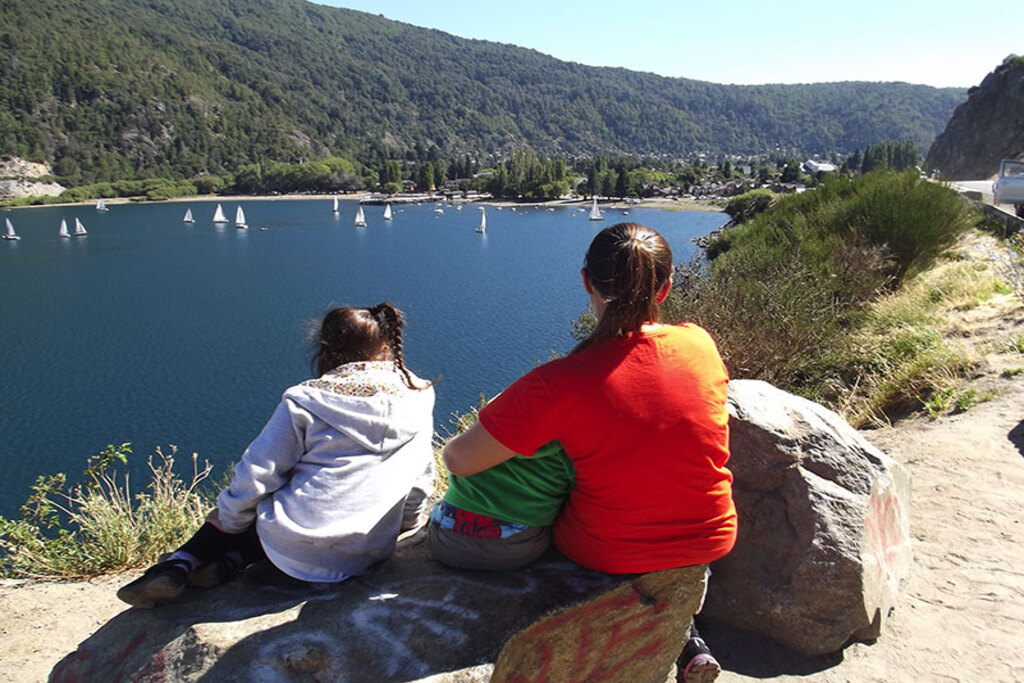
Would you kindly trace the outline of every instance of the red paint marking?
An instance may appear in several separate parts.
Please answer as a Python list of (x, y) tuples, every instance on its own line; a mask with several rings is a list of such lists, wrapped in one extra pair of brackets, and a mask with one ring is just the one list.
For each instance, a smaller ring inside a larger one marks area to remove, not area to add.
[[(644, 642), (635, 642), (655, 635), (664, 622), (663, 612), (669, 607), (669, 601), (660, 601), (652, 606), (644, 606), (640, 614), (628, 614), (604, 627), (602, 632), (596, 632), (592, 617), (599, 613), (616, 611), (626, 607), (634, 607), (642, 602), (637, 593), (622, 595), (613, 595), (578, 610), (570, 609), (567, 614), (557, 615), (531, 632), (518, 645), (525, 649), (531, 649), (539, 659), (537, 672), (532, 677), (518, 671), (509, 678), (510, 683), (550, 683), (554, 648), (547, 636), (555, 629), (568, 624), (578, 630), (574, 651), (570, 653), (572, 660), (573, 681), (580, 683), (615, 680), (622, 669), (642, 658), (650, 657), (668, 645), (665, 637), (655, 637)], [(636, 647), (631, 653), (623, 655), (622, 648), (630, 643)]]

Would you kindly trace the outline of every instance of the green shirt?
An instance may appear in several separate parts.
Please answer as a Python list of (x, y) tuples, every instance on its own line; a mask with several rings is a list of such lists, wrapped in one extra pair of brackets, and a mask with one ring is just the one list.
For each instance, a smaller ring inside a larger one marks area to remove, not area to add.
[(574, 484), (575, 472), (574, 465), (557, 440), (540, 447), (532, 457), (516, 456), (496, 466), (467, 477), (451, 475), (445, 500), (452, 505), (474, 513), (531, 526), (547, 526), (552, 524)]

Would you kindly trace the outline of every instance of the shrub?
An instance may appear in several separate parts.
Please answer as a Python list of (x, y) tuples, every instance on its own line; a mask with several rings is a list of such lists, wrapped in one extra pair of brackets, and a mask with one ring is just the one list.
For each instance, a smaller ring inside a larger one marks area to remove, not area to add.
[(125, 464), (132, 448), (126, 443), (116, 447), (111, 445), (98, 455), (89, 458), (85, 472), (85, 483), (68, 487), (65, 474), (41, 476), (31, 488), (32, 493), (21, 509), (21, 520), (0, 519), (0, 576), (29, 578), (50, 577), (82, 578), (152, 563), (162, 552), (180, 545), (200, 526), (213, 499), (200, 485), (210, 475), (211, 465), (199, 468), (196, 454), (192, 455), (193, 474), (188, 484), (174, 473), (176, 447), (171, 446), (169, 455), (156, 448), (156, 460), (151, 456), (147, 462), (152, 475), (147, 492), (132, 495), (127, 475), (117, 476), (116, 464)]
[[(921, 406), (913, 396), (926, 393), (931, 383), (962, 371), (966, 363), (957, 352), (910, 337), (898, 339), (895, 348), (868, 344), (855, 336), (865, 325), (871, 304), (929, 266), (980, 218), (972, 206), (947, 187), (920, 179), (915, 172), (878, 173), (853, 178), (829, 175), (815, 191), (783, 197), (748, 223), (725, 230), (714, 244), (707, 265), (696, 262), (677, 272), (678, 309), (666, 320), (690, 319), (711, 331), (733, 376), (763, 379), (784, 389), (843, 408), (850, 388), (869, 383), (881, 397), (876, 404), (859, 397), (853, 410), (869, 417)], [(908, 344), (917, 351), (893, 366), (893, 355), (900, 356), (899, 342)]]
[(733, 220), (737, 224), (746, 222), (769, 208), (775, 202), (777, 195), (766, 189), (756, 189), (739, 195), (728, 201), (725, 207), (725, 211)]

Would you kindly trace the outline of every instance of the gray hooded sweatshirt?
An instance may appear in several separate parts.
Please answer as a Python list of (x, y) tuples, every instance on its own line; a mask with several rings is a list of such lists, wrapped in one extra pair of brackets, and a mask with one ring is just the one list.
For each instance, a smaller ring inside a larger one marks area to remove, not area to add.
[[(229, 487), (220, 493), (217, 502), (220, 529), (228, 533), (240, 533), (255, 522), (260, 542), (272, 563), (290, 576), (306, 581), (332, 582), (365, 572), (369, 566), (393, 553), (405, 510), (407, 519), (419, 512), (429, 494), (433, 472), (432, 442), (434, 393), (432, 387), (416, 390), (407, 387), (391, 361), (348, 363), (321, 376), (288, 389), (270, 420), (242, 456)], [(418, 387), (427, 384), (412, 376)]]

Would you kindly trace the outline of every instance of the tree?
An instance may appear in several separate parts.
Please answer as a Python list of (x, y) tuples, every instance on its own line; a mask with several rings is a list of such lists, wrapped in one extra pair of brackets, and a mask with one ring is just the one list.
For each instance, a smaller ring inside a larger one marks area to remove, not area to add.
[(793, 183), (798, 181), (800, 177), (800, 165), (798, 161), (794, 160), (790, 160), (786, 164), (782, 171), (781, 182), (786, 183)]

